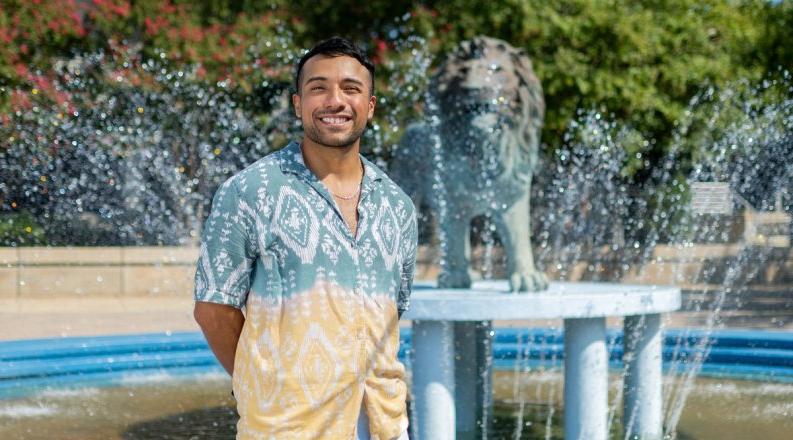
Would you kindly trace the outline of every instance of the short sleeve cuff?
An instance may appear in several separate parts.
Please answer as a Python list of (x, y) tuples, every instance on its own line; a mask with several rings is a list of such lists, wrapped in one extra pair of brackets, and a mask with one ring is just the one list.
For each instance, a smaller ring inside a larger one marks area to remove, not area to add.
[(194, 294), (194, 300), (197, 302), (205, 302), (231, 306), (240, 309), (244, 306), (245, 299), (237, 295), (231, 294), (217, 290), (212, 291), (196, 291)]

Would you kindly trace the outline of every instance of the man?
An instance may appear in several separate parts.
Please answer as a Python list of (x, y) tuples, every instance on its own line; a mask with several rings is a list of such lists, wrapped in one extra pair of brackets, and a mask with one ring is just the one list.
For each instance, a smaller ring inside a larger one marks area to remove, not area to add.
[(232, 376), (239, 417), (237, 439), (407, 439), (406, 388), (403, 365), (396, 360), (399, 346), (398, 318), (408, 305), (413, 276), (417, 236), (415, 208), (409, 198), (381, 171), (359, 154), (360, 138), (375, 109), (374, 68), (359, 49), (346, 40), (334, 37), (317, 45), (300, 60), (292, 99), (296, 116), (303, 122), (304, 139), (265, 157), (230, 178), (217, 191), (203, 233), (196, 278), (194, 314), (218, 360)]

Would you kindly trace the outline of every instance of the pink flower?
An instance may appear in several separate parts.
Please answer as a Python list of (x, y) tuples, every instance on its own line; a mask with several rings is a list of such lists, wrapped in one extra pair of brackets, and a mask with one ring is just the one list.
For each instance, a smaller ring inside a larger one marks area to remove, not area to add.
[(27, 76), (28, 72), (28, 71), (27, 67), (23, 64), (19, 63), (14, 66), (15, 68), (16, 74), (21, 77)]

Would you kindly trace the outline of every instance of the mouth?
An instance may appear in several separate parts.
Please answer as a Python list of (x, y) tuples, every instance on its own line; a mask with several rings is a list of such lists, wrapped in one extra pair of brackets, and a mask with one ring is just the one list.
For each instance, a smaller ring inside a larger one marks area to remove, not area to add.
[(318, 118), (319, 121), (324, 125), (332, 127), (339, 127), (343, 126), (352, 121), (352, 117), (347, 115), (327, 115)]

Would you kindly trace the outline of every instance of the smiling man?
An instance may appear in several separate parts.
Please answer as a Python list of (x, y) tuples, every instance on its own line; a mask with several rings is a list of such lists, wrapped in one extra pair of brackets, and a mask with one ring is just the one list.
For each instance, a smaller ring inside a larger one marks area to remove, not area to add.
[(332, 38), (320, 43), (300, 59), (296, 77), (296, 92), (292, 98), (296, 116), (303, 122), (303, 139), (265, 157), (228, 179), (217, 191), (203, 233), (195, 283), (195, 317), (215, 355), (232, 377), (240, 420), (237, 426), (237, 439), (407, 439), (406, 388), (403, 365), (396, 359), (399, 346), (398, 318), (407, 308), (412, 283), (417, 241), (416, 214), (411, 200), (379, 169), (360, 155), (360, 138), (375, 111), (374, 68), (359, 49), (345, 39)]

